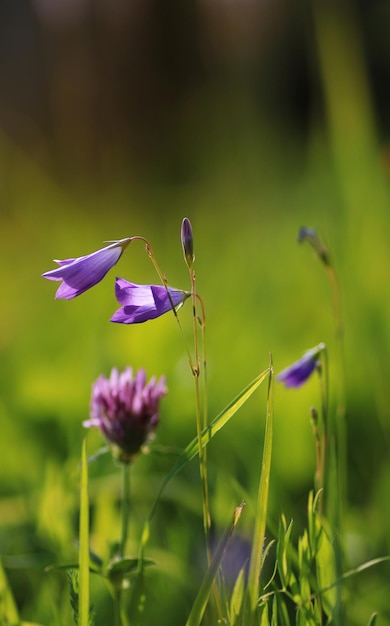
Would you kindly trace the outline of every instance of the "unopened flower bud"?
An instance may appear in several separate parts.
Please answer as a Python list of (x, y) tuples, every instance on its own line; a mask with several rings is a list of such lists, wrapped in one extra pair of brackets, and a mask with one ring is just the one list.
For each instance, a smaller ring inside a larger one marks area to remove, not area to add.
[(182, 222), (181, 233), (181, 239), (184, 257), (186, 263), (189, 269), (191, 268), (195, 259), (193, 248), (193, 238), (191, 222), (185, 217)]
[(298, 234), (298, 243), (301, 243), (307, 240), (310, 243), (322, 262), (327, 266), (331, 266), (328, 249), (323, 245), (318, 236), (317, 232), (313, 229), (309, 227), (301, 227)]

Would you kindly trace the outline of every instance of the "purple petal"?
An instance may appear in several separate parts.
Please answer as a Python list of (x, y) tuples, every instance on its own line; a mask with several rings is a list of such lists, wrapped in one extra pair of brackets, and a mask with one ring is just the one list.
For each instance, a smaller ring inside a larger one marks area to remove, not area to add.
[(276, 378), (279, 382), (283, 382), (286, 387), (292, 387), (297, 388), (304, 384), (313, 372), (317, 364), (320, 351), (324, 348), (322, 343), (316, 348), (308, 351), (297, 361), (278, 374)]
[(185, 300), (191, 293), (159, 285), (139, 285), (117, 277), (115, 286), (115, 294), (118, 301), (123, 306), (115, 312), (110, 321), (120, 323), (129, 324), (142, 323), (149, 320), (154, 319), (175, 308)]
[(113, 453), (118, 460), (124, 463), (133, 461), (145, 445), (152, 439), (159, 420), (159, 402), (166, 395), (167, 391), (165, 378), (161, 377), (159, 381), (154, 376), (147, 382), (146, 372), (141, 368), (134, 377), (132, 367), (127, 367), (121, 374), (116, 367), (111, 372), (110, 377), (100, 376), (92, 386), (90, 410), (90, 417), (82, 423), (85, 428), (98, 428), (113, 447)]
[(81, 294), (102, 280), (107, 273), (117, 262), (125, 249), (132, 239), (128, 238), (112, 243), (108, 246), (90, 254), (85, 256), (64, 260), (57, 260), (58, 268), (44, 273), (42, 276), (50, 280), (59, 281), (63, 281), (56, 293), (56, 299), (60, 298), (71, 299)]

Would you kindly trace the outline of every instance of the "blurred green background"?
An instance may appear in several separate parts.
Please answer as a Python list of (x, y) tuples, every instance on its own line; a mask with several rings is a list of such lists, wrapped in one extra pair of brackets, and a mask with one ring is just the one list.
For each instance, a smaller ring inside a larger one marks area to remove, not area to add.
[[(0, 315), (0, 418), (1, 422), (0, 549), (23, 619), (50, 624), (69, 624), (71, 615), (64, 575), (43, 573), (44, 565), (75, 558), (78, 516), (78, 464), (92, 381), (115, 366), (145, 367), (149, 375), (167, 375), (169, 394), (163, 405), (156, 447), (183, 447), (195, 434), (193, 382), (177, 327), (169, 315), (145, 325), (127, 327), (107, 323), (116, 306), (112, 285), (116, 274), (135, 282), (157, 282), (155, 272), (140, 244), (133, 244), (110, 275), (91, 291), (71, 302), (54, 301), (55, 286), (39, 277), (54, 266), (51, 259), (78, 256), (100, 248), (103, 241), (140, 234), (149, 240), (171, 286), (189, 288), (180, 245), (180, 223), (185, 215), (191, 219), (194, 232), (198, 289), (206, 306), (210, 417), (215, 416), (252, 378), (267, 367), (271, 351), (277, 372), (322, 340), (329, 347), (332, 407), (342, 393), (329, 283), (325, 271), (309, 247), (296, 245), (300, 226), (314, 226), (329, 247), (340, 281), (345, 332), (348, 470), (348, 497), (344, 507), (347, 566), (389, 553), (390, 489), (388, 366), (390, 354), (389, 279), (389, 135), (390, 8), (389, 1), (353, 2), (169, 1), (2, 1), (0, 8), (0, 274), (2, 293)], [(145, 624), (167, 615), (167, 623), (181, 623), (188, 612), (204, 567), (198, 470), (195, 463), (169, 486), (152, 528), (150, 554), (160, 565), (149, 574), (151, 594)], [(210, 445), (209, 457), (215, 533), (222, 532), (241, 498), (248, 502), (239, 532), (244, 540), (249, 537), (260, 465), (265, 411), (265, 390), (257, 394)], [(312, 485), (315, 458), (309, 408), (320, 403), (315, 379), (298, 391), (275, 388), (275, 430), (270, 516), (276, 526), (281, 511), (303, 524), (307, 493)], [(118, 502), (121, 476), (108, 458), (91, 465), (92, 547), (101, 554), (119, 534)], [(347, 585), (348, 624), (366, 624), (373, 610), (379, 610), (379, 624), (390, 623), (389, 568), (383, 565)], [(153, 453), (138, 460), (133, 471), (133, 513), (130, 534), (134, 554), (142, 522), (174, 457)], [(111, 607), (107, 594), (94, 580), (97, 624), (108, 623)], [(179, 313), (190, 341), (191, 306)], [(99, 433), (89, 433), (90, 452), (102, 445)]]

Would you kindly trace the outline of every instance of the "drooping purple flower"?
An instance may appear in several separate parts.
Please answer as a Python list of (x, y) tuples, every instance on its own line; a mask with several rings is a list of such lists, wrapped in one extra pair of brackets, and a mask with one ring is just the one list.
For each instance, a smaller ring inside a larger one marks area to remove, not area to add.
[(186, 263), (189, 269), (191, 268), (195, 259), (193, 248), (193, 240), (192, 227), (191, 223), (188, 218), (184, 218), (182, 222), (181, 233), (181, 239), (184, 257)]
[(125, 249), (133, 239), (131, 238), (125, 238), (85, 256), (63, 260), (54, 260), (60, 266), (41, 275), (49, 280), (62, 281), (56, 293), (55, 298), (63, 298), (69, 300), (81, 294), (101, 281), (107, 273), (117, 262)]
[(132, 367), (127, 367), (121, 374), (117, 368), (113, 368), (109, 379), (102, 375), (93, 383), (90, 407), (90, 419), (82, 423), (85, 428), (98, 428), (113, 447), (115, 457), (124, 464), (132, 461), (146, 444), (152, 439), (159, 420), (159, 405), (161, 398), (165, 396), (167, 392), (165, 377), (161, 377), (158, 381), (154, 376), (147, 384), (145, 370), (139, 369), (134, 377)]
[(125, 324), (132, 324), (141, 323), (156, 318), (173, 309), (175, 309), (180, 305), (191, 295), (189, 291), (184, 291), (161, 285), (141, 285), (129, 282), (121, 278), (117, 278), (115, 285), (115, 294), (118, 301), (122, 306), (115, 312), (110, 321)]
[(325, 348), (325, 344), (319, 344), (318, 346), (305, 352), (301, 358), (290, 366), (285, 369), (276, 376), (276, 380), (283, 382), (286, 387), (291, 387), (298, 388), (306, 382), (317, 366), (319, 362), (319, 355)]

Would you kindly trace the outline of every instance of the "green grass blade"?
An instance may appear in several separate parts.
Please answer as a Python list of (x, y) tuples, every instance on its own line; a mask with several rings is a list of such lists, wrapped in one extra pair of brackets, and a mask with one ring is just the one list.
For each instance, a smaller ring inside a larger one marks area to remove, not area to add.
[(14, 598), (11, 590), (9, 586), (7, 578), (0, 559), (0, 615), (3, 617), (1, 623), (8, 624), (11, 626), (17, 626), (20, 622), (18, 612)]
[(244, 507), (244, 503), (241, 503), (234, 511), (232, 523), (226, 531), (217, 549), (200, 587), (191, 610), (191, 612), (186, 623), (186, 626), (199, 626), (203, 617), (212, 588), (213, 583), (224, 555), (225, 550), (235, 528), (238, 522)]
[(271, 361), (269, 372), (269, 379), (267, 403), (266, 423), (262, 463), (257, 502), (255, 523), (248, 579), (249, 611), (252, 620), (254, 616), (257, 608), (259, 590), (259, 582), (260, 578), (264, 543), (267, 512), (272, 450), (273, 428), (273, 370)]
[(245, 571), (244, 566), (240, 571), (235, 583), (231, 598), (229, 609), (229, 624), (235, 624), (237, 619), (240, 614), (243, 601), (244, 597), (245, 581)]
[(318, 595), (322, 595), (337, 585), (351, 577), (353, 577), (366, 570), (379, 564), (390, 561), (390, 556), (386, 554), (386, 556), (374, 558), (347, 571), (341, 576), (341, 578), (336, 580), (332, 583), (323, 588), (318, 591)]
[(82, 447), (81, 468), (80, 505), (79, 540), (79, 626), (89, 626), (89, 598), (90, 594), (89, 581), (89, 509), (88, 486), (88, 471), (86, 445), (86, 439), (84, 439)]
[[(236, 397), (207, 427), (203, 429), (201, 438), (202, 446), (206, 446), (218, 431), (222, 429), (231, 418), (241, 407), (261, 384), (268, 375), (269, 370), (268, 368), (259, 375), (236, 396)], [(163, 491), (169, 482), (194, 458), (199, 454), (198, 438), (196, 436), (187, 446), (171, 470), (166, 477), (158, 493), (148, 518), (149, 523), (154, 515), (159, 500)]]

